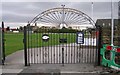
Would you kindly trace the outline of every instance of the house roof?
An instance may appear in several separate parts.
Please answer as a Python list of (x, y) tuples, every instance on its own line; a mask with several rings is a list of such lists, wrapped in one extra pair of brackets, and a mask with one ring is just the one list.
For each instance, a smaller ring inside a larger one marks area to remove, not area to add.
[[(111, 25), (111, 19), (97, 19), (96, 24), (97, 25), (101, 25), (99, 26), (104, 25)], [(116, 25), (120, 24), (120, 19), (114, 19), (114, 25)]]

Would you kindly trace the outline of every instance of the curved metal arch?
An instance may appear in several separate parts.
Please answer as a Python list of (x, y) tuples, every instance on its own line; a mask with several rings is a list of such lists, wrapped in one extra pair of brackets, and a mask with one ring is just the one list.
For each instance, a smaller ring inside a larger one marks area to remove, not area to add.
[(63, 19), (65, 24), (68, 25), (76, 25), (87, 24), (91, 24), (94, 28), (95, 26), (95, 22), (86, 14), (78, 10), (71, 8), (51, 8), (53, 9), (49, 9), (45, 11), (44, 11), (36, 16), (37, 17), (32, 18), (34, 19), (30, 21), (29, 24), (32, 25), (38, 21), (42, 23), (49, 23), (59, 25), (62, 23), (62, 19)]

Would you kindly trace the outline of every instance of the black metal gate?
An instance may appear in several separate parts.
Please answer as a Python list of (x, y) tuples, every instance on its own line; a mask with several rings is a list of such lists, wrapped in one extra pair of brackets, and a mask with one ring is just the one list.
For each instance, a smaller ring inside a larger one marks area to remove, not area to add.
[(98, 57), (99, 59), (99, 39), (100, 41), (99, 34), (99, 29), (95, 28), (96, 29), (90, 28), (84, 30), (80, 30), (80, 27), (74, 28), (70, 28), (72, 27), (66, 28), (64, 27), (61, 29), (53, 27), (49, 27), (43, 26), (39, 28), (34, 31), (33, 32), (34, 26), (33, 26), (28, 25), (24, 27), (24, 36), (25, 60), (25, 65), (36, 64), (40, 63), (43, 64), (68, 64), (85, 63), (90, 63), (94, 64), (99, 62)]

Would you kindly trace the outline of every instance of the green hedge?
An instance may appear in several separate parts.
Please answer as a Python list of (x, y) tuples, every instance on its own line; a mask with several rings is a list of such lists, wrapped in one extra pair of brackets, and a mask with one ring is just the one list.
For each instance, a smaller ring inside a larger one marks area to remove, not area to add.
[(39, 33), (43, 32), (42, 33), (46, 32), (47, 34), (47, 32), (52, 33), (75, 33), (79, 30), (65, 28), (59, 29), (54, 29), (50, 28), (52, 29), (46, 29), (40, 28), (34, 31), (34, 32)]

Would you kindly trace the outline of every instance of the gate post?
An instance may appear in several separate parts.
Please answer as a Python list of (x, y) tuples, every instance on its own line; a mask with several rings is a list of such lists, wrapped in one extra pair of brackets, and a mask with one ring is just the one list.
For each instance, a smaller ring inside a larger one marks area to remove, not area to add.
[(100, 50), (102, 47), (102, 27), (101, 26), (97, 26), (97, 29), (99, 33), (98, 36), (98, 64), (97, 62), (98, 66), (100, 66), (101, 62), (101, 59)]
[(24, 58), (25, 66), (28, 66), (27, 61), (28, 63), (27, 58), (27, 29), (25, 25), (24, 27), (24, 37), (23, 41), (24, 45)]
[(0, 26), (0, 65), (2, 65), (2, 34), (1, 36), (2, 32), (2, 28)]
[(2, 22), (2, 33), (1, 37), (2, 41), (1, 39), (2, 45), (2, 63), (4, 66), (5, 56), (5, 45), (4, 32), (4, 22)]

